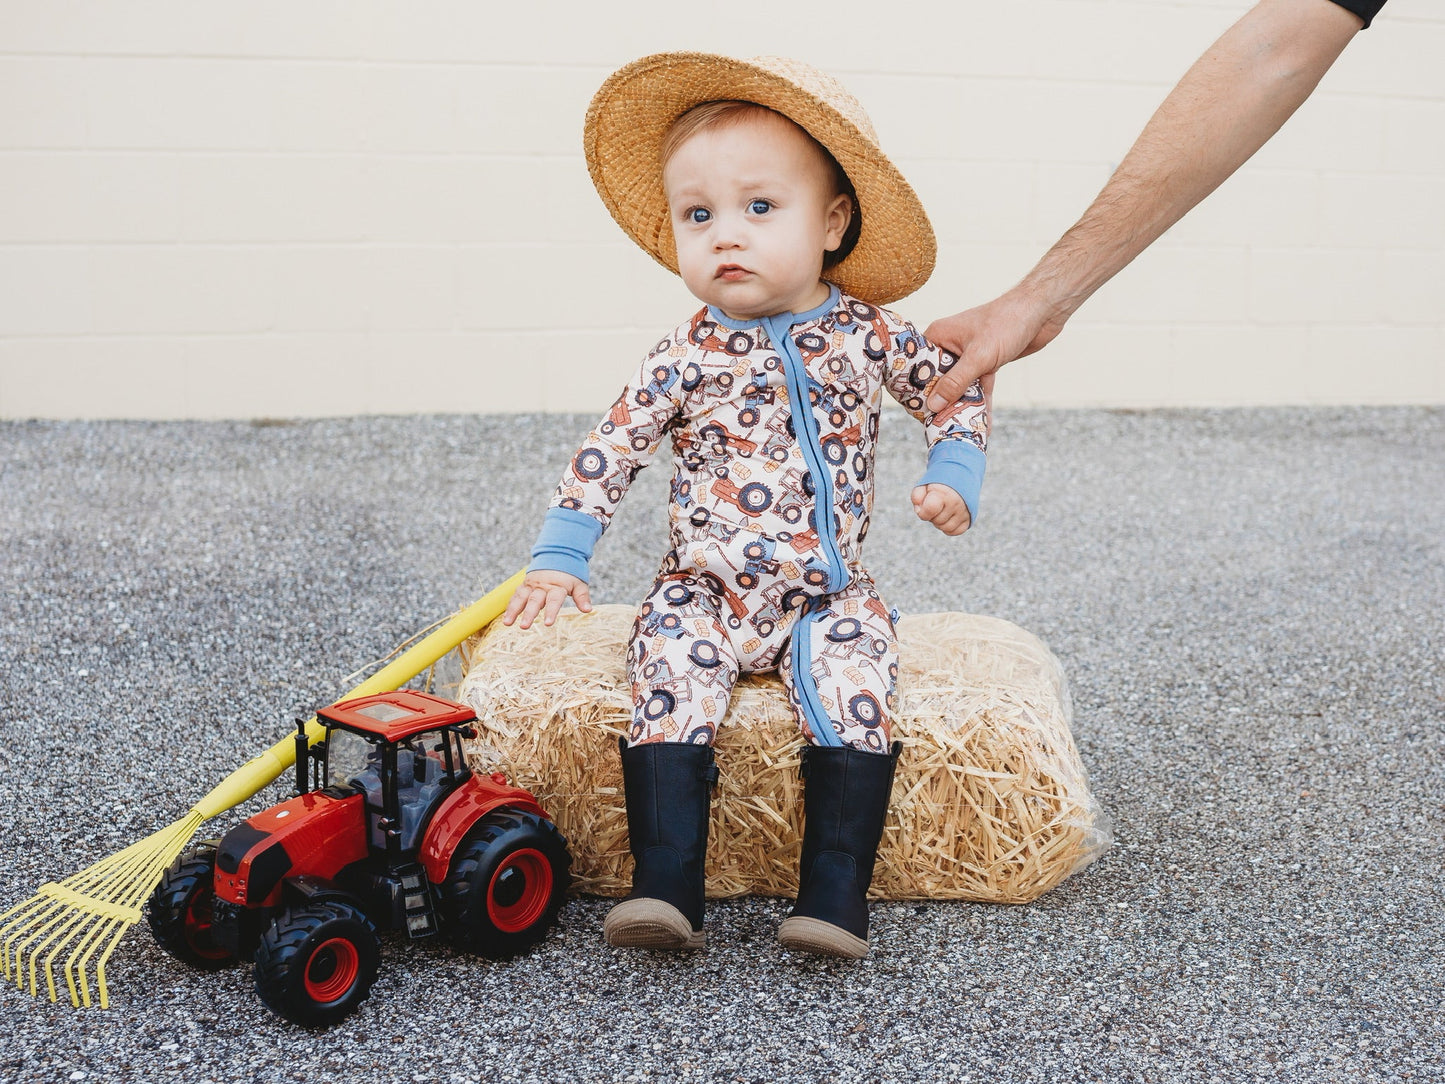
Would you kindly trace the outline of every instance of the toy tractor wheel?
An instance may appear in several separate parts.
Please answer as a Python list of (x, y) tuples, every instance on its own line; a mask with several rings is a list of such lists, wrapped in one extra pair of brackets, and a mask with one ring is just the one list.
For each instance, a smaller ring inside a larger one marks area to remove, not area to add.
[(570, 860), (565, 841), (551, 821), (529, 813), (498, 811), (481, 818), (471, 836), (457, 849), (442, 889), (444, 911), (452, 942), (460, 949), (492, 958), (507, 957), (541, 940), (554, 921), (568, 885)]
[(308, 1026), (324, 1026), (335, 1023), (353, 1011), (367, 996), (378, 971), (379, 947), (374, 927), (359, 908), (342, 900), (330, 899), (284, 911), (263, 935), (256, 953), (255, 980), (257, 993), (270, 1009), (293, 1022)]
[(213, 931), (214, 870), (218, 840), (211, 840), (200, 843), (179, 856), (166, 871), (146, 904), (147, 921), (159, 946), (175, 958), (193, 967), (208, 971), (221, 969), (235, 962), (231, 953), (216, 941)]

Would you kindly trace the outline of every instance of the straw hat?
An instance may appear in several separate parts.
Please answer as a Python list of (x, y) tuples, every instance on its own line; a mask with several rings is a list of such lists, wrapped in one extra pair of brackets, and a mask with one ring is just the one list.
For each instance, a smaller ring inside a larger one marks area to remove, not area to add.
[(673, 234), (664, 193), (660, 149), (665, 131), (678, 116), (702, 102), (726, 99), (756, 102), (790, 118), (830, 151), (853, 182), (862, 216), (862, 229), (854, 251), (824, 274), (841, 288), (869, 302), (886, 305), (915, 291), (927, 281), (935, 265), (936, 245), (932, 227), (913, 189), (879, 147), (876, 132), (859, 102), (835, 79), (802, 62), (772, 56), (746, 60), (695, 52), (673, 52), (647, 56), (616, 71), (595, 94), (587, 113), (583, 145), (591, 177), (607, 208), (628, 235), (670, 271), (678, 272)]

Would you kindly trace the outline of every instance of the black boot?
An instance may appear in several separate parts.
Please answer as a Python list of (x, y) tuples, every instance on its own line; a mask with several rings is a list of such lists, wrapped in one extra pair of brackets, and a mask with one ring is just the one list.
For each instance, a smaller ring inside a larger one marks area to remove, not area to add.
[(802, 755), (805, 817), (798, 898), (791, 913), (779, 929), (779, 941), (790, 950), (857, 958), (868, 952), (868, 907), (866, 898), (883, 829), (900, 743), (895, 742), (887, 755), (843, 747), (805, 746)]
[(609, 945), (663, 949), (690, 949), (703, 947), (704, 873), (711, 790), (718, 777), (712, 746), (658, 741), (630, 748), (625, 739), (619, 740), (631, 851), (635, 860), (632, 891), (604, 919), (604, 933)]

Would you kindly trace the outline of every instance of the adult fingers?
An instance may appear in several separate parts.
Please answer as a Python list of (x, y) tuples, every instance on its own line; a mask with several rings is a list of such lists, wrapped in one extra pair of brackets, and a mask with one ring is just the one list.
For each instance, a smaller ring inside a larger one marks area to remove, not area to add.
[[(992, 375), (1005, 364), (1040, 350), (1058, 335), (1067, 316), (1058, 314), (1045, 299), (1017, 287), (993, 301), (936, 322), (927, 329), (926, 336), (958, 355), (958, 361), (939, 379), (928, 399), (928, 408), (936, 413), (961, 397), (972, 383)], [(985, 395), (992, 392), (992, 383), (985, 383)]]
[(995, 358), (987, 359), (981, 350), (965, 350), (954, 365), (939, 377), (929, 395), (927, 404), (930, 411), (937, 413), (962, 398), (973, 383), (987, 378), (991, 390), (994, 373), (999, 364)]
[(998, 365), (998, 348), (990, 345), (986, 324), (986, 307), (980, 307), (934, 321), (925, 331), (925, 337), (955, 355), (956, 361), (940, 376), (928, 398), (928, 408), (936, 413), (961, 398), (973, 382), (986, 374), (991, 374)]

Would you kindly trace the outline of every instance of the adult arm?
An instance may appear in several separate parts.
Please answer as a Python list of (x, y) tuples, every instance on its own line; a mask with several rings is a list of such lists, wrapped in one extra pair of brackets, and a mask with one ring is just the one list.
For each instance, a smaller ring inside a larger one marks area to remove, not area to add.
[(1083, 303), (1263, 146), (1308, 96), (1354, 35), (1365, 25), (1365, 18), (1330, 0), (1261, 0), (1200, 57), (1159, 107), (1105, 187), (1076, 224), (1045, 255), (1020, 283), (991, 303), (933, 322), (925, 336), (959, 356), (959, 362), (939, 381), (928, 403), (935, 410), (960, 397), (976, 379), (990, 392), (995, 370), (1048, 344)]

